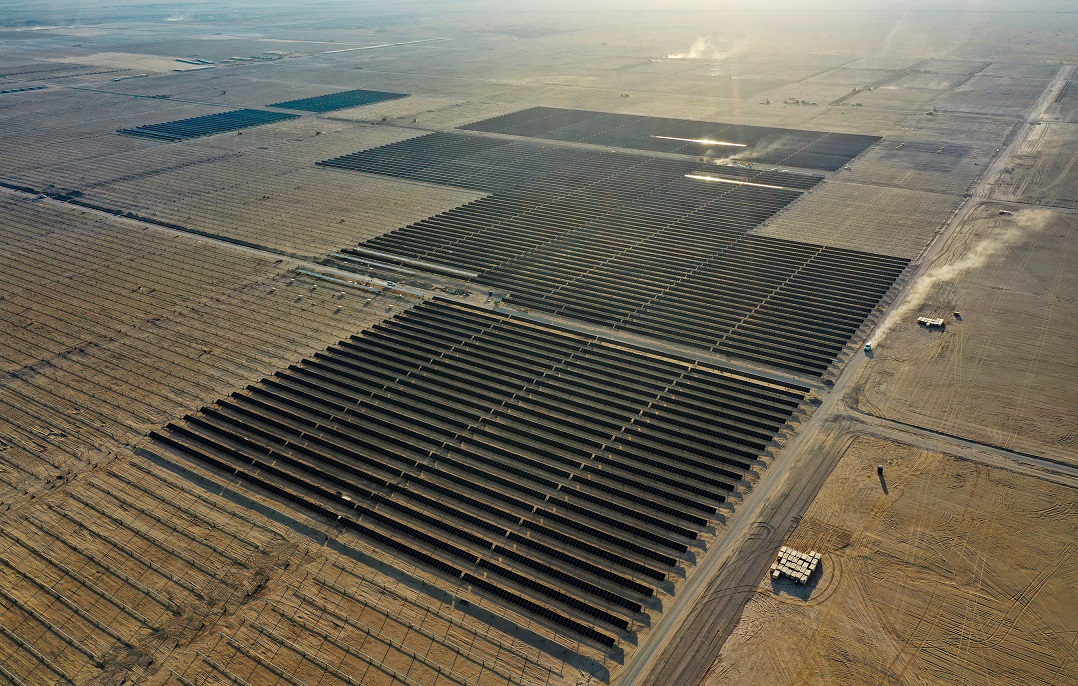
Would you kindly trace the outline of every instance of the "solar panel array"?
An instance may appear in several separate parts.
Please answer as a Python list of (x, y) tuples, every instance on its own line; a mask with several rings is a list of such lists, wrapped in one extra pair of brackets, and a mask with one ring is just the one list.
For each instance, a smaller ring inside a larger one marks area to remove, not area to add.
[(347, 257), (413, 265), (433, 271), (470, 274), (475, 284), (509, 293), (507, 302), (814, 375), (822, 376), (908, 263), (903, 259), (747, 234), (819, 182), (819, 177), (710, 165), (704, 168), (691, 162), (621, 153), (541, 145), (458, 134), (433, 134), (324, 162), (330, 166), (483, 190), (494, 194), (341, 251)]
[(160, 443), (330, 519), (360, 536), (608, 647), (647, 616), (647, 600), (675, 569), (693, 561), (698, 538), (716, 517), (717, 509), (760, 463), (756, 460), (785, 428), (809, 389), (769, 382), (684, 360), (659, 358), (597, 339), (446, 301), (431, 301), (351, 338), (152, 435)]
[(277, 103), (268, 106), (272, 107), (320, 113), (355, 107), (407, 97), (408, 94), (357, 89)]
[(839, 169), (880, 139), (875, 136), (777, 128), (543, 107), (536, 107), (466, 125), (461, 128), (475, 131), (576, 142), (660, 152), (727, 157), (736, 155), (739, 159), (832, 171)]
[(0, 89), (0, 95), (7, 94), (38, 90), (46, 89), (48, 86), (38, 85), (36, 86), (31, 86), (14, 88), (6, 89)]
[[(518, 189), (522, 198), (532, 197), (541, 198), (586, 186), (591, 190), (580, 197), (602, 191), (603, 184), (620, 186), (626, 179), (619, 176), (622, 172), (640, 167), (653, 176), (642, 175), (634, 189), (647, 188), (664, 182), (667, 177), (696, 173), (701, 170), (700, 164), (672, 159), (642, 157), (636, 154), (573, 148), (557, 145), (454, 133), (432, 133), (407, 140), (322, 161), (317, 165), (471, 189), (489, 193)], [(725, 166), (708, 166), (706, 173), (715, 177), (802, 190), (810, 189), (823, 179), (817, 176)]]
[(244, 129), (299, 117), (295, 114), (248, 109), (242, 109), (186, 119), (119, 130), (119, 133), (168, 141), (177, 141)]

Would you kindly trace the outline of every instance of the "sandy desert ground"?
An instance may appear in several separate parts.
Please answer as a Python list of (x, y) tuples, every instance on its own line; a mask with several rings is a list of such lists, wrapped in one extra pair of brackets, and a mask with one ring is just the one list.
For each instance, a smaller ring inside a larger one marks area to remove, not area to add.
[[(878, 438), (855, 439), (787, 542), (790, 547), (824, 553), (820, 570), (807, 587), (768, 578), (761, 583), (704, 683), (914, 684), (927, 683), (1066, 684), (1078, 679), (1078, 668), (1071, 651), (1076, 621), (1069, 610), (1076, 582), (1073, 564), (1075, 549), (1067, 520), (1073, 517), (1076, 504), (1073, 484), (1056, 484)], [(885, 466), (884, 480), (877, 479), (876, 464)]]
[[(928, 268), (928, 276), (902, 319), (884, 337), (874, 362), (852, 392), (851, 405), (868, 413), (1018, 451), (1074, 463), (1076, 448), (1070, 399), (1078, 376), (1078, 360), (1068, 331), (1077, 316), (1073, 295), (1078, 291), (1070, 265), (1076, 215), (1047, 209), (989, 203), (979, 208), (954, 234), (952, 241)], [(932, 332), (912, 320), (920, 316), (946, 319), (946, 329)]]

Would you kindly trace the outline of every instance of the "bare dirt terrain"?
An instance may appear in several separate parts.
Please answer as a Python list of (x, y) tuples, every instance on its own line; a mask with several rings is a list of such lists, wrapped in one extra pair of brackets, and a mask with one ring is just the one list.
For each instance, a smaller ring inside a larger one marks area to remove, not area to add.
[(1055, 122), (1044, 122), (1023, 146), (1016, 153), (1012, 164), (1005, 169), (994, 197), (998, 199), (1068, 208), (1078, 208), (1078, 142), (1078, 124)]
[(870, 252), (882, 250), (888, 254), (911, 258), (917, 257), (934, 235), (951, 217), (961, 199), (956, 195), (851, 183), (832, 183), (802, 199), (794, 211), (783, 212), (757, 231), (759, 234)]
[[(1075, 229), (1078, 218), (1075, 214), (989, 203), (976, 211), (957, 231), (929, 268), (927, 284), (919, 289), (915, 306), (905, 310), (881, 339), (872, 365), (867, 365), (850, 398), (851, 405), (865, 412), (1011, 449), (1076, 463), (1078, 452), (1073, 399), (1078, 376), (1078, 355), (1073, 344), (1074, 324), (1078, 319), (1078, 282), (1070, 266), (1075, 258)], [(945, 318), (946, 329), (933, 331), (916, 324), (917, 316)]]
[[(704, 684), (791, 684), (940, 683), (1067, 684), (1078, 680), (1078, 667), (1072, 651), (1076, 620), (1071, 610), (1077, 579), (1073, 564), (1076, 552), (1070, 525), (1078, 506), (1078, 496), (1072, 488), (879, 439), (865, 437), (854, 442), (785, 544), (823, 553), (821, 568), (806, 587), (764, 579)], [(883, 482), (876, 476), (876, 464), (885, 465)]]

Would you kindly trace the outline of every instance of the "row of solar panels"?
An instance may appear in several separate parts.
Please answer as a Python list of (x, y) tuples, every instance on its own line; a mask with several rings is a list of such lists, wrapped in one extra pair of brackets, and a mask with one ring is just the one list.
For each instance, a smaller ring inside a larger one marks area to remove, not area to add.
[(483, 287), (508, 292), (511, 303), (810, 374), (823, 375), (906, 266), (904, 259), (750, 235), (755, 229), (821, 181), (820, 177), (724, 166), (703, 167), (687, 161), (520, 142), (440, 132), (323, 162), (326, 166), (485, 190), (493, 194), (340, 251), (353, 264), (376, 252), (383, 263), (422, 264), (469, 274)]
[(716, 506), (739, 484), (802, 401), (807, 388), (781, 387), (683, 361), (656, 358), (550, 327), (536, 326), (483, 310), (437, 301), (426, 303), (196, 414), (154, 436), (166, 445), (338, 521), (362, 535), (603, 644), (612, 646), (615, 637), (570, 618), (579, 612), (621, 632), (629, 629), (669, 570), (692, 559), (692, 543), (716, 515)]
[(779, 128), (543, 107), (535, 107), (481, 121), (462, 127), (469, 130), (662, 152), (719, 157), (734, 157), (747, 161), (782, 164), (835, 171), (881, 139), (876, 136), (787, 129)]
[[(119, 130), (119, 133), (168, 141), (177, 141), (245, 129), (295, 118), (300, 115), (253, 109), (241, 109), (221, 113)], [(342, 92), (273, 104), (268, 107), (321, 113), (406, 97), (406, 94), (363, 90), (351, 90)]]

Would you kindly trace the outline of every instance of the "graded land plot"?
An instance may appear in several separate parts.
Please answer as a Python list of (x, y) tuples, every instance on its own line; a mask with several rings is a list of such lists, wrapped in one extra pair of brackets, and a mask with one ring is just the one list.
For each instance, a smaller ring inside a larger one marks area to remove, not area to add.
[(829, 70), (812, 76), (803, 80), (801, 84), (825, 84), (846, 87), (843, 92), (848, 92), (855, 87), (859, 88), (885, 79), (893, 75), (896, 70), (886, 68), (882, 69), (866, 68), (854, 64)]
[(515, 108), (508, 103), (469, 102), (461, 98), (445, 96), (412, 95), (407, 98), (383, 102), (351, 110), (344, 110), (332, 113), (332, 120), (386, 123), (405, 126), (421, 127), (426, 130), (443, 130), (452, 129), (469, 122), (507, 112)]
[[(910, 115), (904, 115), (900, 121), (883, 129), (886, 133), (884, 143), (893, 138), (897, 142), (906, 141), (923, 143), (954, 144), (969, 146), (981, 154), (987, 154), (1003, 144), (1017, 125), (1017, 118), (970, 114), (938, 112), (931, 114), (926, 112)], [(836, 107), (840, 111), (848, 111)]]
[(965, 193), (982, 174), (992, 158), (994, 147), (988, 145), (975, 147), (967, 144), (951, 142), (906, 140), (886, 138), (850, 164), (850, 168), (839, 175), (841, 179), (888, 185), (906, 189), (958, 195)]
[[(1078, 577), (1074, 563), (1078, 550), (1073, 539), (1073, 522), (1078, 510), (1078, 492), (1067, 486), (880, 439), (860, 437), (853, 442), (786, 543), (796, 549), (823, 552), (820, 568), (806, 587), (765, 577), (704, 683), (708, 686), (751, 684), (862, 684), (987, 683), (1018, 686), (1068, 684), (1078, 681), (1072, 645), (1078, 618), (1071, 610)], [(875, 465), (885, 465), (884, 489)]]
[(1042, 122), (1012, 155), (1010, 162), (1003, 171), (992, 194), (992, 198), (1068, 208), (1078, 208), (1078, 124), (1055, 122)]
[(953, 214), (961, 200), (958, 196), (897, 188), (836, 181), (830, 181), (803, 197), (793, 210), (781, 212), (753, 232), (759, 235), (914, 259), (922, 252), (939, 229)]
[(808, 388), (757, 379), (685, 360), (655, 357), (589, 337), (479, 309), (434, 300), (340, 343), (233, 396), (152, 434), (158, 445), (275, 494), (362, 537), (441, 573), (454, 583), (476, 588), (606, 648), (646, 630), (661, 605), (654, 598), (672, 596), (723, 519), (718, 510), (762, 471), (763, 458), (804, 401)]
[(934, 106), (938, 111), (949, 112), (961, 112), (1014, 117), (1019, 117), (1027, 113), (1048, 86), (1050, 79), (1022, 79), (977, 75), (953, 90), (943, 95), (935, 101)]
[(815, 76), (841, 67), (853, 61), (848, 55), (809, 54), (804, 52), (779, 54), (764, 51), (745, 54), (709, 64), (706, 60), (701, 70), (713, 77), (726, 77), (736, 80), (760, 80), (781, 81), (792, 84), (810, 79)]
[(191, 38), (166, 39), (154, 42), (121, 44), (121, 49), (126, 52), (176, 58), (203, 59), (213, 62), (227, 61), (233, 58), (244, 59), (262, 59), (267, 60), (278, 59), (287, 54), (302, 54), (322, 52), (327, 46), (300, 41), (274, 40), (261, 40), (253, 38), (229, 38), (209, 37), (204, 39), (191, 37)]
[(204, 470), (177, 465), (143, 450), (136, 456), (124, 453), (90, 473), (60, 483), (15, 513), (0, 513), (0, 676), (16, 683), (42, 683), (147, 680), (151, 683), (203, 683), (215, 677), (257, 684), (280, 679), (287, 683), (368, 684), (573, 684), (580, 672), (563, 661), (569, 651), (586, 652), (584, 646), (561, 647), (554, 632), (463, 588), (437, 589), (438, 577), (299, 512), (281, 517), (279, 501), (233, 491), (234, 484), (215, 482)]
[[(1078, 463), (1078, 439), (1073, 391), (1078, 383), (1078, 355), (1073, 344), (1078, 313), (1073, 296), (1078, 289), (1073, 263), (1078, 256), (1075, 215), (1035, 209), (1014, 209), (1014, 215), (998, 215), (999, 206), (989, 204), (978, 210), (960, 228), (931, 267), (908, 306), (900, 305), (894, 324), (880, 340), (874, 360), (863, 369), (855, 404), (864, 412), (1017, 451)], [(917, 316), (945, 318), (946, 329), (933, 331), (917, 325)]]
[(1078, 81), (1072, 78), (1063, 85), (1045, 113), (1044, 119), (1060, 121), (1070, 123), (1078, 123)]
[(271, 70), (264, 65), (233, 65), (178, 74), (164, 74), (110, 83), (107, 90), (132, 96), (147, 97), (164, 95), (175, 100), (188, 100), (217, 105), (226, 108), (264, 107), (270, 102), (301, 100), (334, 92), (354, 89), (357, 85), (355, 72), (311, 64), (311, 60), (301, 60), (299, 64), (275, 63)]
[(1057, 74), (1060, 68), (1060, 64), (1035, 64), (1000, 62), (994, 62), (979, 73), (985, 76), (996, 76), (1014, 78), (1026, 78), (1050, 80)]
[[(353, 243), (476, 199), (476, 193), (445, 187), (422, 187), (385, 179), (345, 179), (314, 166), (314, 162), (342, 150), (377, 146), (415, 136), (417, 132), (386, 126), (366, 126), (304, 117), (236, 133), (173, 143), (157, 142), (115, 134), (105, 110), (162, 101), (110, 98), (101, 101), (94, 111), (96, 131), (83, 124), (75, 130), (50, 129), (59, 142), (48, 142), (31, 157), (25, 148), (0, 162), (13, 165), (0, 176), (9, 185), (75, 197), (78, 201), (111, 211), (128, 212), (148, 219), (306, 257), (320, 257), (342, 245)], [(68, 160), (68, 152), (77, 145), (80, 154)]]
[(941, 91), (925, 88), (915, 88), (899, 86), (896, 82), (859, 92), (838, 104), (857, 103), (854, 105), (874, 109), (884, 109), (908, 112), (924, 111), (931, 108), (933, 103), (940, 97)]
[(10, 502), (39, 490), (62, 474), (78, 471), (180, 413), (263, 377), (266, 373), (386, 316), (385, 305), (365, 305), (368, 294), (321, 287), (305, 278), (292, 279), (270, 258), (223, 248), (194, 238), (111, 218), (49, 200), (38, 200), (5, 192), (0, 221), (5, 246), (0, 273), (0, 318), (4, 335), (0, 363), (4, 381), (0, 401), (0, 499)]
[(20, 98), (18, 107), (0, 110), (0, 179), (10, 183), (58, 184), (56, 180), (36, 177), (34, 170), (59, 165), (62, 174), (65, 168), (75, 168), (103, 156), (136, 152), (156, 146), (153, 141), (114, 134), (117, 125), (137, 125), (149, 117), (192, 116), (217, 111), (218, 108), (151, 98), (137, 99), (109, 94), (51, 88), (45, 90), (11, 96)]
[(0, 66), (0, 88), (7, 88), (25, 85), (68, 85), (71, 79), (77, 79), (83, 77), (98, 77), (104, 80), (110, 76), (120, 76), (131, 72), (126, 69), (120, 69), (86, 63), (63, 63), (51, 61), (34, 61), (26, 63), (17, 63)]
[[(90, 54), (59, 58), (53, 58), (55, 62), (66, 63), (82, 63), (95, 65), (101, 68), (107, 68), (127, 71), (127, 75), (138, 74), (140, 78), (153, 73), (170, 73), (202, 69), (206, 66), (181, 62), (175, 59), (156, 55), (131, 53), (127, 52), (100, 52)], [(115, 75), (119, 77), (125, 76), (122, 72)]]

